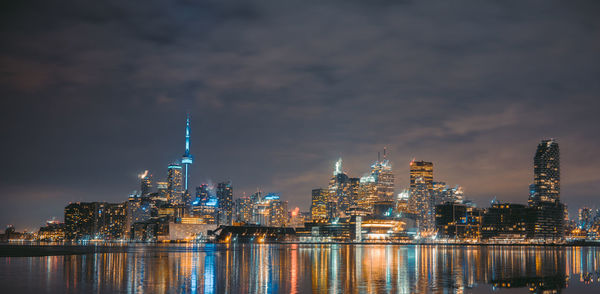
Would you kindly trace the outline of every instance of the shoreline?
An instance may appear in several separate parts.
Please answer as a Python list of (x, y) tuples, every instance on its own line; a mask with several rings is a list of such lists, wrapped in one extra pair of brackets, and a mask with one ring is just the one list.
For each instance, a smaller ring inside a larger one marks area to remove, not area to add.
[[(5, 257), (32, 257), (55, 256), (78, 255), (105, 253), (127, 253), (129, 248), (150, 246), (157, 247), (164, 245), (168, 248), (172, 244), (177, 244), (183, 247), (188, 247), (188, 245), (224, 245), (233, 243), (195, 243), (191, 242), (185, 243), (181, 242), (167, 243), (144, 243), (128, 242), (126, 243), (81, 244), (39, 244), (34, 243), (28, 244), (0, 243), (0, 258)], [(263, 243), (269, 245), (369, 245), (380, 246), (384, 245), (399, 246), (428, 246), (451, 247), (555, 247), (600, 247), (600, 243), (568, 244), (503, 244), (495, 243), (491, 244), (483, 243), (381, 243), (368, 243), (340, 242), (336, 243), (328, 242), (274, 242), (270, 243)], [(255, 244), (253, 243), (234, 243), (237, 244)]]

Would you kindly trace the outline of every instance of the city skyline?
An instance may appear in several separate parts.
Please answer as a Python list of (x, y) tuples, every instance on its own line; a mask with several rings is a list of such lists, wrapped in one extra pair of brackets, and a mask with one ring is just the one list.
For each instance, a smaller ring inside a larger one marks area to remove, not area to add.
[[(555, 137), (561, 146), (561, 199), (574, 219), (580, 206), (596, 207), (600, 189), (600, 138), (594, 136), (598, 131), (598, 51), (596, 3), (579, 4), (553, 3), (540, 12), (533, 3), (519, 3), (518, 13), (508, 4), (474, 2), (464, 11), (441, 4), (426, 6), (416, 3), (368, 5), (359, 3), (285, 6), (250, 3), (241, 8), (218, 3), (195, 6), (176, 5), (167, 9), (157, 2), (141, 7), (119, 4), (122, 14), (74, 5), (64, 9), (44, 3), (28, 10), (15, 4), (3, 11), (3, 18), (13, 29), (0, 31), (4, 39), (0, 59), (6, 74), (0, 77), (2, 135), (6, 143), (0, 147), (8, 168), (1, 170), (0, 193), (4, 204), (0, 210), (0, 226), (14, 224), (18, 230), (34, 230), (53, 216), (60, 217), (66, 203), (80, 201), (124, 202), (131, 191), (139, 188), (138, 173), (148, 169), (155, 179), (166, 181), (166, 165), (181, 158), (184, 116), (189, 112), (193, 118), (191, 182), (193, 188), (206, 181), (234, 181), (236, 198), (257, 190), (280, 192), (291, 208), (298, 206), (308, 211), (312, 189), (326, 186), (335, 160), (343, 156), (345, 171), (352, 177), (362, 177), (386, 145), (393, 168), (397, 193), (408, 186), (409, 162), (414, 158), (435, 163), (435, 178), (463, 186), (466, 197), (485, 207), (493, 197), (506, 202), (527, 204), (535, 146), (543, 139)], [(157, 11), (171, 11), (154, 20)], [(361, 34), (347, 34), (355, 28)]]

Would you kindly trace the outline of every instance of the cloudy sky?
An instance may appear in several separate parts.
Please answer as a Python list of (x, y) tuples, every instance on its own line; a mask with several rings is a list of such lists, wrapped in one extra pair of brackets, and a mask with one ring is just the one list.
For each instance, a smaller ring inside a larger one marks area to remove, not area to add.
[(463, 186), (467, 196), (484, 208), (495, 195), (499, 200), (525, 203), (532, 176), (532, 160), (539, 139), (554, 137), (561, 147), (562, 198), (573, 214), (582, 205), (600, 207), (600, 5), (595, 1), (241, 1), (145, 1), (133, 5), (132, 1), (5, 1), (0, 8), (0, 117), (1, 127), (0, 226), (15, 224), (18, 230), (34, 229), (52, 216), (61, 217), (68, 201), (124, 201), (132, 190), (138, 189), (137, 174), (148, 168), (158, 180), (166, 177), (166, 165), (183, 154), (185, 113), (192, 114), (192, 184), (231, 179), (236, 197), (259, 189), (281, 193), (291, 206), (308, 209), (311, 189), (326, 185), (337, 157), (344, 157), (344, 170), (351, 176), (362, 176), (385, 145), (393, 163), (398, 191), (408, 185), (408, 164), (411, 159), (434, 161), (435, 179)]

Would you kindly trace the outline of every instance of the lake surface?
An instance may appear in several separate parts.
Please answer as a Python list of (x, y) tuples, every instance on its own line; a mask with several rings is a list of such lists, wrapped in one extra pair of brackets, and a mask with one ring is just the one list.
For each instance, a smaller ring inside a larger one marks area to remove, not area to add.
[(299, 244), (277, 245), (219, 245), (132, 245), (112, 252), (75, 255), (32, 257), (0, 257), (0, 292), (5, 293), (273, 293), (419, 293), (425, 292), (448, 293), (600, 293), (600, 248), (590, 247), (442, 246), (396, 245), (305, 245)]

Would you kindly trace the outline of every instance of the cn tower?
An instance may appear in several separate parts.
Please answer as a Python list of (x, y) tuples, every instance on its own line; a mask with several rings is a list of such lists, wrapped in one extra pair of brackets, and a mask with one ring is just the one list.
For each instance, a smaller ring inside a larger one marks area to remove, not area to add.
[(185, 145), (185, 153), (184, 153), (182, 158), (181, 163), (185, 165), (184, 183), (184, 187), (185, 191), (188, 191), (188, 183), (189, 167), (193, 162), (193, 157), (190, 153), (190, 120), (189, 115), (188, 113), (186, 120), (186, 124)]

